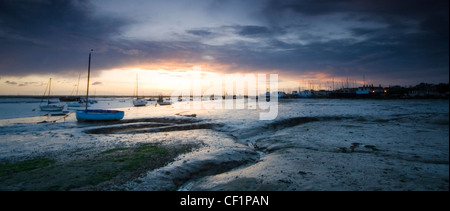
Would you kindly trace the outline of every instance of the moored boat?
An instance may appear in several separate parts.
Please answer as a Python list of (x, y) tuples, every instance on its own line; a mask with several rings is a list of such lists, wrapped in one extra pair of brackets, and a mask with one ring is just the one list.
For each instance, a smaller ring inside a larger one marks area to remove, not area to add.
[(139, 98), (138, 93), (138, 87), (139, 89), (138, 84), (139, 84), (138, 79), (138, 75), (136, 75), (136, 88), (135, 93), (136, 91), (135, 95), (136, 93), (136, 99), (133, 100), (133, 105), (138, 107), (141, 106), (145, 106), (147, 105), (147, 101), (143, 98)]
[(86, 107), (86, 103), (88, 107), (90, 106), (88, 102), (88, 105), (84, 100), (80, 100), (76, 102), (71, 102), (67, 103), (68, 107)]
[(114, 110), (105, 110), (101, 109), (95, 110), (90, 109), (86, 110), (76, 111), (76, 117), (78, 121), (115, 121), (123, 119), (124, 115), (124, 111)]
[[(50, 98), (51, 88), (51, 77), (49, 80), (49, 84), (47, 85), (48, 91), (48, 96), (46, 104), (42, 104), (43, 101), (42, 100), (39, 106), (41, 111), (61, 111), (64, 109), (65, 105), (66, 104), (61, 104), (59, 99), (52, 99)], [(47, 90), (47, 88), (44, 93), (45, 96)]]
[(162, 95), (161, 95), (157, 101), (157, 104), (162, 105), (160, 106), (165, 105), (171, 105), (172, 103), (171, 98), (164, 99)]
[[(76, 117), (78, 121), (117, 121), (123, 119), (124, 115), (124, 111), (114, 110), (106, 110), (102, 109), (92, 110), (88, 110), (88, 103), (86, 103), (85, 108), (85, 110), (77, 111), (76, 113)], [(90, 71), (91, 57), (91, 53), (93, 50), (89, 53), (88, 74), (87, 87), (86, 102), (89, 102), (89, 87)]]
[(61, 111), (63, 110), (65, 105), (57, 103), (49, 103), (45, 105), (40, 105), (40, 110), (43, 111)]
[(59, 100), (62, 102), (75, 102), (80, 100), (80, 97), (76, 96), (62, 96), (64, 97), (59, 97)]
[(139, 106), (146, 106), (148, 102), (144, 99), (142, 98), (138, 98), (140, 99), (134, 99), (133, 101), (133, 105), (138, 107)]

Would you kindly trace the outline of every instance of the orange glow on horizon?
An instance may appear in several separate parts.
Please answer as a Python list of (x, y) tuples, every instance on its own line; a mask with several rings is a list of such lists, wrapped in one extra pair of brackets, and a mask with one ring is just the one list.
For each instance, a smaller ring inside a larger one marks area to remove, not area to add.
[[(252, 74), (278, 74), (279, 82), (279, 90), (289, 92), (296, 90), (307, 90), (311, 89), (318, 90), (322, 89), (327, 90), (336, 89), (347, 85), (347, 78), (334, 78), (325, 71), (321, 72), (308, 72), (300, 74), (288, 73), (277, 70), (254, 71), (248, 72), (243, 69), (240, 69), (233, 64), (227, 65), (218, 63), (213, 61), (194, 63), (184, 63), (176, 59), (168, 61), (145, 64), (136, 64), (113, 69), (97, 70), (95, 74), (91, 75), (90, 93), (94, 95), (122, 95), (131, 96), (135, 93), (136, 81), (136, 74), (139, 78), (139, 94), (143, 96), (156, 95), (163, 94), (168, 95), (173, 91), (181, 87), (187, 89), (191, 86), (192, 80), (192, 76), (195, 72), (194, 67), (201, 67), (201, 73), (202, 77), (211, 76), (219, 76), (227, 74), (237, 74), (241, 75)], [(41, 95), (44, 91), (49, 77), (53, 77), (52, 90), (54, 95), (75, 95), (74, 91), (77, 85), (78, 77), (62, 75), (31, 75), (24, 77), (2, 77), (0, 81), (0, 95)], [(87, 74), (82, 73), (80, 83), (78, 87), (78, 95), (84, 95), (86, 90)], [(352, 80), (351, 82), (352, 86), (358, 86), (364, 84), (360, 81)]]

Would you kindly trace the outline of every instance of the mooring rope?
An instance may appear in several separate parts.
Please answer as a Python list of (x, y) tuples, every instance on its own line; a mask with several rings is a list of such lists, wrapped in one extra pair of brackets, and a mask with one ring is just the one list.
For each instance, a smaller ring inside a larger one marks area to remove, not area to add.
[[(54, 120), (49, 121), (45, 120), (40, 122), (37, 122), (38, 124), (43, 123), (54, 123), (60, 120), (64, 119), (64, 122), (66, 118), (71, 115), (71, 113), (67, 113), (69, 114), (64, 115), (64, 117)], [(50, 113), (45, 114), (47, 115)]]

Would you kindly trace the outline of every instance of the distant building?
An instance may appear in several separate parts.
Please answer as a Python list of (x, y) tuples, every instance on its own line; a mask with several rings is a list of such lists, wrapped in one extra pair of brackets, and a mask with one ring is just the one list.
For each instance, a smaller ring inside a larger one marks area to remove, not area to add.
[(359, 87), (356, 91), (356, 95), (370, 95), (368, 94), (372, 91), (368, 88), (370, 87)]
[(356, 91), (356, 95), (358, 96), (375, 95), (379, 95), (386, 92), (384, 88), (380, 85), (379, 87), (375, 87), (372, 85), (370, 86), (366, 85), (362, 87), (359, 87)]
[(300, 97), (303, 98), (308, 98), (312, 97), (312, 92), (309, 90), (304, 90), (306, 91), (301, 91), (299, 94)]
[(410, 89), (410, 90), (406, 95), (410, 97), (426, 97), (441, 96), (441, 93), (439, 93), (438, 88), (436, 85), (424, 83), (421, 83)]
[(319, 90), (321, 91), (315, 91), (313, 92), (313, 96), (318, 97), (325, 97), (329, 95), (329, 91), (323, 90)]
[(278, 98), (285, 98), (287, 96), (285, 92), (279, 91), (278, 92)]

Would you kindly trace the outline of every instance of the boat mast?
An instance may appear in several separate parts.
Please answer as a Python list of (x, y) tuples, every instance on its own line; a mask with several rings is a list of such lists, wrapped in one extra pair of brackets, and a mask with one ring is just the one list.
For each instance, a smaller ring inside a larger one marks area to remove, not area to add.
[(87, 86), (86, 102), (85, 111), (87, 113), (88, 104), (89, 88), (90, 71), (91, 57), (91, 53), (93, 50), (92, 48), (91, 51), (89, 54), (88, 70)]
[(48, 105), (50, 103), (50, 99), (51, 87), (51, 79), (50, 77), (49, 83), (49, 87), (48, 100)]
[(79, 86), (81, 74), (80, 72), (79, 75), (77, 86), (76, 96), (78, 96)]
[(136, 74), (136, 99), (138, 100), (139, 99), (138, 94), (138, 74)]

